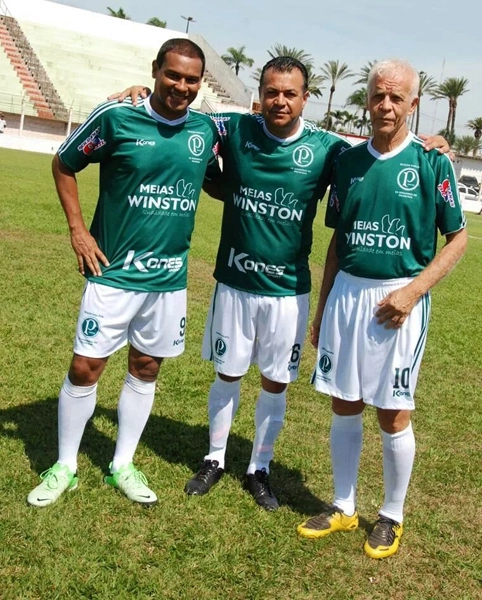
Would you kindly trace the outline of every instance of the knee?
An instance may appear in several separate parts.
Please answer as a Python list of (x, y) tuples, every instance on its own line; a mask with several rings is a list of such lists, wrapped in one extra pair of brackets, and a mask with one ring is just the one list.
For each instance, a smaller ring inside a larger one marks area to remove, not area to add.
[(156, 380), (159, 372), (160, 366), (162, 362), (163, 358), (157, 358), (142, 354), (136, 351), (136, 352), (129, 352), (129, 366), (128, 364), (129, 371), (134, 377), (143, 381), (151, 382)]
[(389, 434), (395, 434), (404, 430), (409, 426), (411, 417), (411, 411), (407, 410), (396, 410), (382, 409), (378, 408), (377, 413), (379, 424), (382, 431)]
[(261, 380), (262, 387), (264, 391), (273, 394), (281, 394), (285, 391), (287, 387), (287, 383), (281, 383), (270, 380), (263, 376), (262, 375)]
[(241, 377), (239, 376), (235, 377), (229, 376), (219, 373), (217, 373), (217, 377), (222, 381), (228, 383), (233, 383), (239, 381), (240, 381)]
[(363, 412), (365, 406), (363, 400), (352, 401), (348, 401), (340, 399), (341, 398), (332, 397), (332, 409), (335, 414), (339, 416), (352, 416), (360, 414)]
[(98, 381), (108, 359), (100, 359), (74, 355), (68, 374), (69, 379), (72, 384), (78, 386), (87, 386), (94, 385)]

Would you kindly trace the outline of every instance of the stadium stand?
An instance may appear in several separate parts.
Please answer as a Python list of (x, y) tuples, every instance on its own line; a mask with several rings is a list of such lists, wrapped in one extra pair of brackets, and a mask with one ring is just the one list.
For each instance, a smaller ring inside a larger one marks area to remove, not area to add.
[[(172, 37), (188, 37), (186, 34), (120, 19), (42, 0), (0, 0), (0, 44), (4, 50), (0, 64), (0, 81), (4, 82), (0, 99), (0, 109), (12, 113), (20, 113), (22, 98), (24, 114), (75, 123), (82, 122), (95, 106), (104, 100), (113, 90), (122, 89), (134, 82), (145, 82), (150, 71), (152, 61), (163, 42)], [(250, 105), (252, 95), (201, 36), (188, 36), (202, 47), (206, 54), (209, 69), (193, 108), (209, 111), (225, 109), (247, 111)]]

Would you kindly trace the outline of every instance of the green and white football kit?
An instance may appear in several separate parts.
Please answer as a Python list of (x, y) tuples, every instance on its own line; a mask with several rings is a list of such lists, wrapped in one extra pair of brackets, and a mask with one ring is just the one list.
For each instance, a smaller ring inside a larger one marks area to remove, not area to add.
[[(59, 148), (59, 157), (63, 164), (76, 173), (91, 163), (100, 163), (99, 197), (90, 232), (110, 263), (99, 277), (87, 272), (89, 291), (84, 294), (77, 330), (75, 352), (84, 356), (105, 357), (129, 341), (139, 350), (155, 356), (175, 356), (184, 348), (185, 294), (187, 279), (187, 259), (199, 196), (206, 171), (214, 173), (218, 170), (216, 157), (217, 131), (212, 121), (204, 115), (190, 110), (179, 120), (169, 121), (154, 112), (148, 98), (134, 107), (129, 103), (107, 102), (96, 108), (88, 119)], [(167, 315), (164, 319), (157, 315), (153, 293), (172, 297)], [(140, 321), (134, 326), (135, 315), (130, 311), (129, 318), (121, 307), (129, 304), (128, 295), (138, 307)]]
[[(78, 385), (74, 363), (90, 365), (78, 357), (106, 358), (129, 341), (132, 347), (129, 353), (129, 366), (118, 401), (118, 434), (114, 456), (104, 481), (125, 494), (130, 500), (149, 506), (156, 503), (158, 497), (148, 486), (147, 478), (132, 463), (137, 446), (152, 409), (156, 387), (156, 381), (144, 376), (152, 364), (152, 373), (157, 377), (158, 358), (179, 355), (184, 348), (186, 301), (187, 256), (201, 187), (207, 171), (210, 177), (219, 171), (216, 158), (217, 130), (209, 117), (190, 111), (176, 121), (167, 121), (153, 111), (149, 98), (135, 107), (130, 103), (107, 102), (99, 106), (59, 149), (58, 158), (70, 171), (78, 172), (91, 163), (100, 163), (99, 198), (90, 232), (109, 262), (99, 277), (88, 272), (80, 312), (74, 349), (76, 355), (59, 394), (58, 417), (59, 455), (57, 463), (41, 475), (42, 482), (29, 493), (27, 500), (33, 506), (46, 506), (56, 501), (63, 492), (77, 488), (77, 457), (85, 426), (94, 413), (97, 394), (97, 382), (90, 384), (80, 377), (82, 385)], [(65, 203), (64, 172), (55, 171), (61, 201)], [(133, 348), (140, 353), (143, 364), (140, 375), (136, 369), (136, 355)], [(70, 380), (72, 370), (76, 379)]]
[[(278, 139), (267, 131), (263, 116), (234, 114), (213, 115), (218, 128), (223, 166), (223, 192), (224, 208), (221, 235), (214, 276), (218, 283), (212, 301), (203, 343), (203, 357), (212, 360), (217, 371), (230, 376), (245, 375), (251, 362), (257, 362), (263, 375), (281, 384), (296, 380), (301, 352), (306, 333), (311, 282), (308, 260), (312, 244), (312, 224), (316, 213), (318, 201), (322, 199), (329, 184), (336, 157), (350, 145), (341, 138), (301, 119), (298, 131), (288, 139)], [(279, 319), (292, 321), (281, 326)]]
[(363, 399), (365, 403), (386, 409), (413, 409), (415, 388), (426, 339), (430, 310), (430, 294), (423, 296), (399, 329), (386, 329), (374, 316), (379, 301), (392, 291), (406, 285), (424, 269), (435, 256), (438, 231), (443, 235), (454, 233), (466, 226), (458, 197), (456, 180), (450, 158), (435, 151), (425, 152), (419, 139), (410, 133), (403, 143), (391, 153), (379, 154), (369, 141), (353, 148), (342, 155), (337, 162), (326, 215), (326, 224), (337, 231), (336, 251), (340, 267), (323, 313), (314, 381), (317, 391), (349, 401)]

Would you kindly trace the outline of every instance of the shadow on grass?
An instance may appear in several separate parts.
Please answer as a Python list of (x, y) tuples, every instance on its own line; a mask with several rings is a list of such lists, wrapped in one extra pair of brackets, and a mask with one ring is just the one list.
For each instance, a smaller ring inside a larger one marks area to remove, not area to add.
[[(31, 464), (32, 469), (40, 473), (57, 461), (57, 398), (48, 398), (27, 405), (17, 406), (0, 411), (0, 435), (21, 440)], [(198, 470), (203, 456), (208, 447), (208, 425), (192, 425), (159, 415), (151, 415), (141, 441), (160, 457), (168, 463), (186, 465), (193, 473)], [(326, 508), (327, 504), (318, 498), (305, 486), (301, 471), (273, 461), (271, 465), (271, 481), (281, 504), (289, 506), (292, 510), (304, 514), (317, 514)], [(81, 444), (81, 452), (87, 455), (94, 465), (104, 471), (114, 453), (115, 443), (112, 439), (96, 429), (91, 420), (87, 425)], [(242, 481), (251, 453), (252, 441), (232, 433), (229, 439), (227, 458), (227, 470), (230, 475)], [(94, 416), (106, 418), (117, 424), (117, 411), (97, 406)]]

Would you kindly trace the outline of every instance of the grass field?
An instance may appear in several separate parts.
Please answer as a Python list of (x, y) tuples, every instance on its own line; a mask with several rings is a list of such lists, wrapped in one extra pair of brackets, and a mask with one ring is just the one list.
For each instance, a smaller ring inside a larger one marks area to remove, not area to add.
[[(228, 473), (209, 496), (189, 499), (182, 489), (207, 449), (207, 393), (213, 377), (212, 366), (199, 358), (202, 332), (213, 282), (212, 275), (222, 204), (204, 197), (200, 205), (190, 262), (187, 350), (182, 357), (163, 364), (153, 412), (135, 458), (159, 496), (159, 504), (149, 511), (132, 504), (101, 482), (113, 454), (116, 432), (116, 403), (125, 372), (126, 352), (113, 356), (101, 380), (97, 410), (86, 430), (79, 459), (80, 487), (50, 507), (38, 510), (26, 505), (26, 495), (57, 456), (56, 397), (68, 366), (83, 280), (77, 272), (64, 218), (55, 195), (48, 156), (0, 150), (0, 276), (3, 283), (0, 319), (0, 599), (96, 599), (279, 600), (364, 599), (425, 600), (429, 599), (470, 600), (482, 598), (481, 406), (482, 396), (482, 329), (480, 325), (482, 290), (482, 217), (468, 215), (469, 247), (463, 262), (434, 290), (431, 328), (418, 388), (417, 408), (413, 419), (417, 442), (417, 456), (406, 508), (405, 532), (399, 554), (379, 563), (364, 556), (361, 545), (383, 499), (381, 443), (373, 412), (367, 410), (357, 504), (363, 520), (361, 529), (320, 541), (298, 540), (294, 527), (307, 516), (317, 513), (332, 496), (329, 454), (330, 402), (308, 385), (315, 352), (306, 345), (300, 378), (290, 389), (286, 424), (278, 442), (271, 480), (282, 507), (277, 513), (262, 512), (242, 489), (241, 480), (250, 455), (258, 375), (254, 368), (243, 381), (241, 406), (230, 439), (227, 460)], [(312, 268), (317, 289), (328, 239), (321, 212), (316, 221)], [(96, 167), (79, 175), (86, 220), (90, 221), (96, 197)]]

